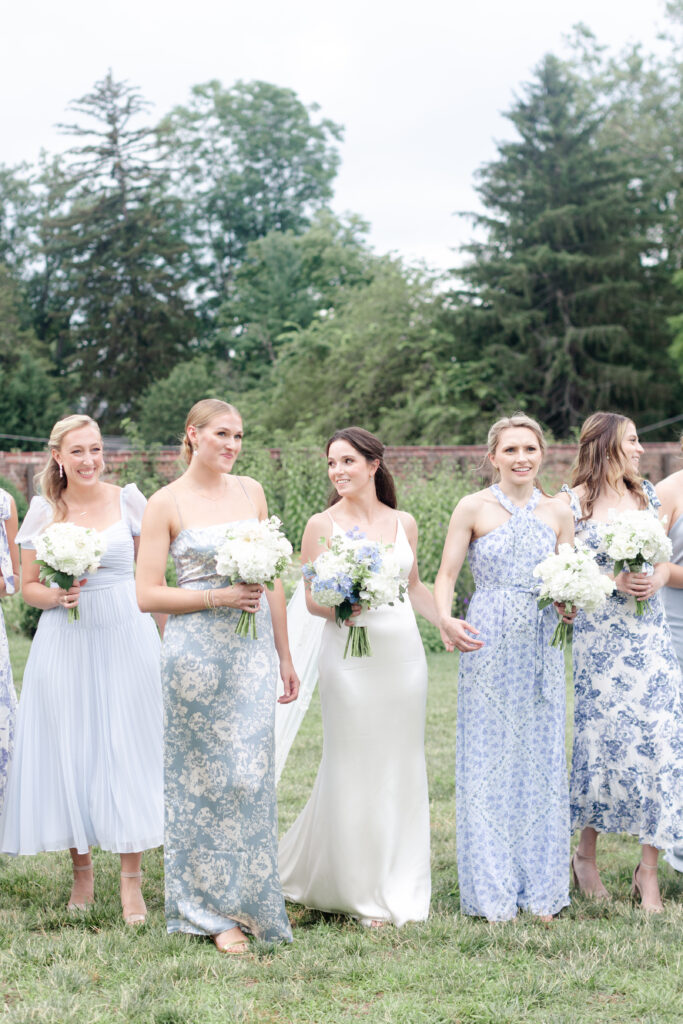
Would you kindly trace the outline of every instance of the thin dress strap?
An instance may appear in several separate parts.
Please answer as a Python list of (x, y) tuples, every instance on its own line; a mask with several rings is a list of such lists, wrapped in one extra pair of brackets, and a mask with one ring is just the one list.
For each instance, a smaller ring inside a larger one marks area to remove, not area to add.
[(247, 490), (244, 485), (242, 478), (238, 476), (237, 479), (255, 514), (258, 519), (258, 513), (256, 508)]
[(180, 531), (184, 530), (184, 524), (182, 515), (179, 503), (173, 490), (170, 487), (169, 490), (174, 501), (178, 515), (179, 522), (180, 526)]

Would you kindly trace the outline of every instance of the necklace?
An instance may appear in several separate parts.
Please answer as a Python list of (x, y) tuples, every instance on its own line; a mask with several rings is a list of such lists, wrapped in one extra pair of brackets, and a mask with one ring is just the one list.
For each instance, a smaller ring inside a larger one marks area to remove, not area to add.
[(228, 488), (227, 481), (224, 481), (222, 492), (218, 496), (212, 497), (204, 493), (197, 488), (193, 486), (190, 487), (191, 490), (205, 500), (210, 501), (214, 503), (221, 500), (226, 496)]

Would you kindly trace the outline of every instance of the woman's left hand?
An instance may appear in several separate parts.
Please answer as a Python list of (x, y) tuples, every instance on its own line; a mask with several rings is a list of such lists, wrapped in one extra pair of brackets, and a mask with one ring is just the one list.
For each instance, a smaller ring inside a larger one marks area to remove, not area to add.
[(663, 586), (668, 582), (669, 571), (667, 563), (657, 563), (652, 574), (622, 572), (616, 577), (615, 582), (618, 590), (632, 596), (641, 601), (650, 599)]
[(284, 694), (278, 698), (278, 703), (285, 704), (295, 701), (298, 697), (299, 693), (300, 682), (291, 660), (284, 660), (280, 662), (280, 673), (284, 686)]

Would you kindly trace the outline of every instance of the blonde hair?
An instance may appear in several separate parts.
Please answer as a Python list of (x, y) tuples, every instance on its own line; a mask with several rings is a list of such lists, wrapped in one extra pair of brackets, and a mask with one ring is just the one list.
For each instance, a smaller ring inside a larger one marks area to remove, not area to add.
[(68, 433), (90, 425), (100, 433), (99, 424), (89, 416), (84, 414), (75, 414), (66, 417), (56, 422), (51, 431), (48, 443), (50, 455), (46, 465), (36, 479), (41, 492), (54, 510), (54, 521), (61, 521), (66, 518), (68, 510), (63, 497), (63, 493), (67, 485), (66, 475), (60, 474), (60, 468), (52, 453), (61, 449), (64, 440)]
[(622, 484), (635, 495), (641, 507), (646, 507), (648, 503), (642, 485), (642, 479), (635, 471), (631, 462), (622, 450), (622, 444), (628, 425), (634, 421), (620, 414), (599, 411), (588, 417), (581, 429), (578, 454), (572, 469), (572, 486), (583, 485), (586, 493), (582, 502), (583, 518), (589, 519), (596, 501), (603, 487), (608, 486), (619, 493)]
[(240, 413), (234, 406), (221, 400), (211, 398), (198, 401), (193, 405), (187, 416), (184, 434), (181, 441), (181, 455), (185, 461), (189, 465), (191, 461), (193, 452), (193, 446), (188, 436), (188, 429), (191, 425), (197, 430), (202, 428), (218, 415), (227, 413), (235, 415), (241, 419)]

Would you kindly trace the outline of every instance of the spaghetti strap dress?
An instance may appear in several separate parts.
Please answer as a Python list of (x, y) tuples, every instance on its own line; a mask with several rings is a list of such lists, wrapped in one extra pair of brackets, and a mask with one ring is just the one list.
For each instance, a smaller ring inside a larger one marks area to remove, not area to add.
[[(292, 936), (279, 879), (277, 859), (277, 812), (274, 771), (274, 727), (278, 669), (269, 608), (264, 596), (256, 616), (257, 640), (234, 633), (241, 611), (224, 607), (168, 617), (162, 648), (162, 679), (164, 699), (165, 875), (167, 931), (211, 936), (238, 926), (267, 942), (291, 941)], [(181, 529), (170, 548), (179, 587), (196, 590), (226, 587), (232, 581), (216, 572), (216, 552), (230, 523), (185, 528), (180, 517)]]
[(564, 742), (566, 705), (563, 655), (549, 644), (558, 619), (553, 606), (540, 611), (537, 604), (538, 581), (533, 577), (533, 567), (556, 550), (556, 533), (534, 513), (541, 494), (535, 489), (526, 507), (515, 506), (496, 484), (490, 490), (510, 516), (504, 524), (470, 543), (468, 555), (476, 587), (468, 611), (468, 621), (479, 630), (484, 648), (460, 654), (456, 744), (456, 837), (460, 900), (463, 913), (498, 921), (514, 918), (520, 908), (537, 915), (557, 914), (568, 902), (569, 825), (567, 770)]
[[(430, 900), (430, 857), (429, 808), (424, 743), (427, 676), (426, 660), (413, 609), (406, 595), (403, 601), (361, 613), (357, 625), (366, 624), (373, 655), (360, 658), (343, 656), (348, 631), (329, 619), (324, 624), (318, 664), (323, 723), (323, 754), (315, 784), (307, 804), (280, 844), (280, 869), (286, 898), (310, 908), (353, 915), (365, 922), (378, 919), (396, 924), (427, 919)], [(413, 551), (398, 518), (395, 550), (405, 580), (413, 565)], [(334, 520), (334, 534), (343, 532)]]
[[(25, 669), (18, 710), (14, 753), (0, 830), (0, 850), (12, 854), (29, 854), (73, 848), (83, 854), (92, 846), (119, 853), (137, 852), (160, 845), (163, 840), (162, 709), (159, 665), (160, 640), (152, 616), (140, 613), (135, 596), (133, 537), (138, 535), (146, 499), (132, 483), (120, 490), (120, 519), (103, 531), (107, 546), (99, 569), (82, 586), (79, 601), (80, 618), (69, 624), (67, 610), (60, 606), (42, 612)], [(34, 549), (36, 535), (53, 520), (51, 507), (43, 497), (35, 497), (17, 538), (24, 549)]]

